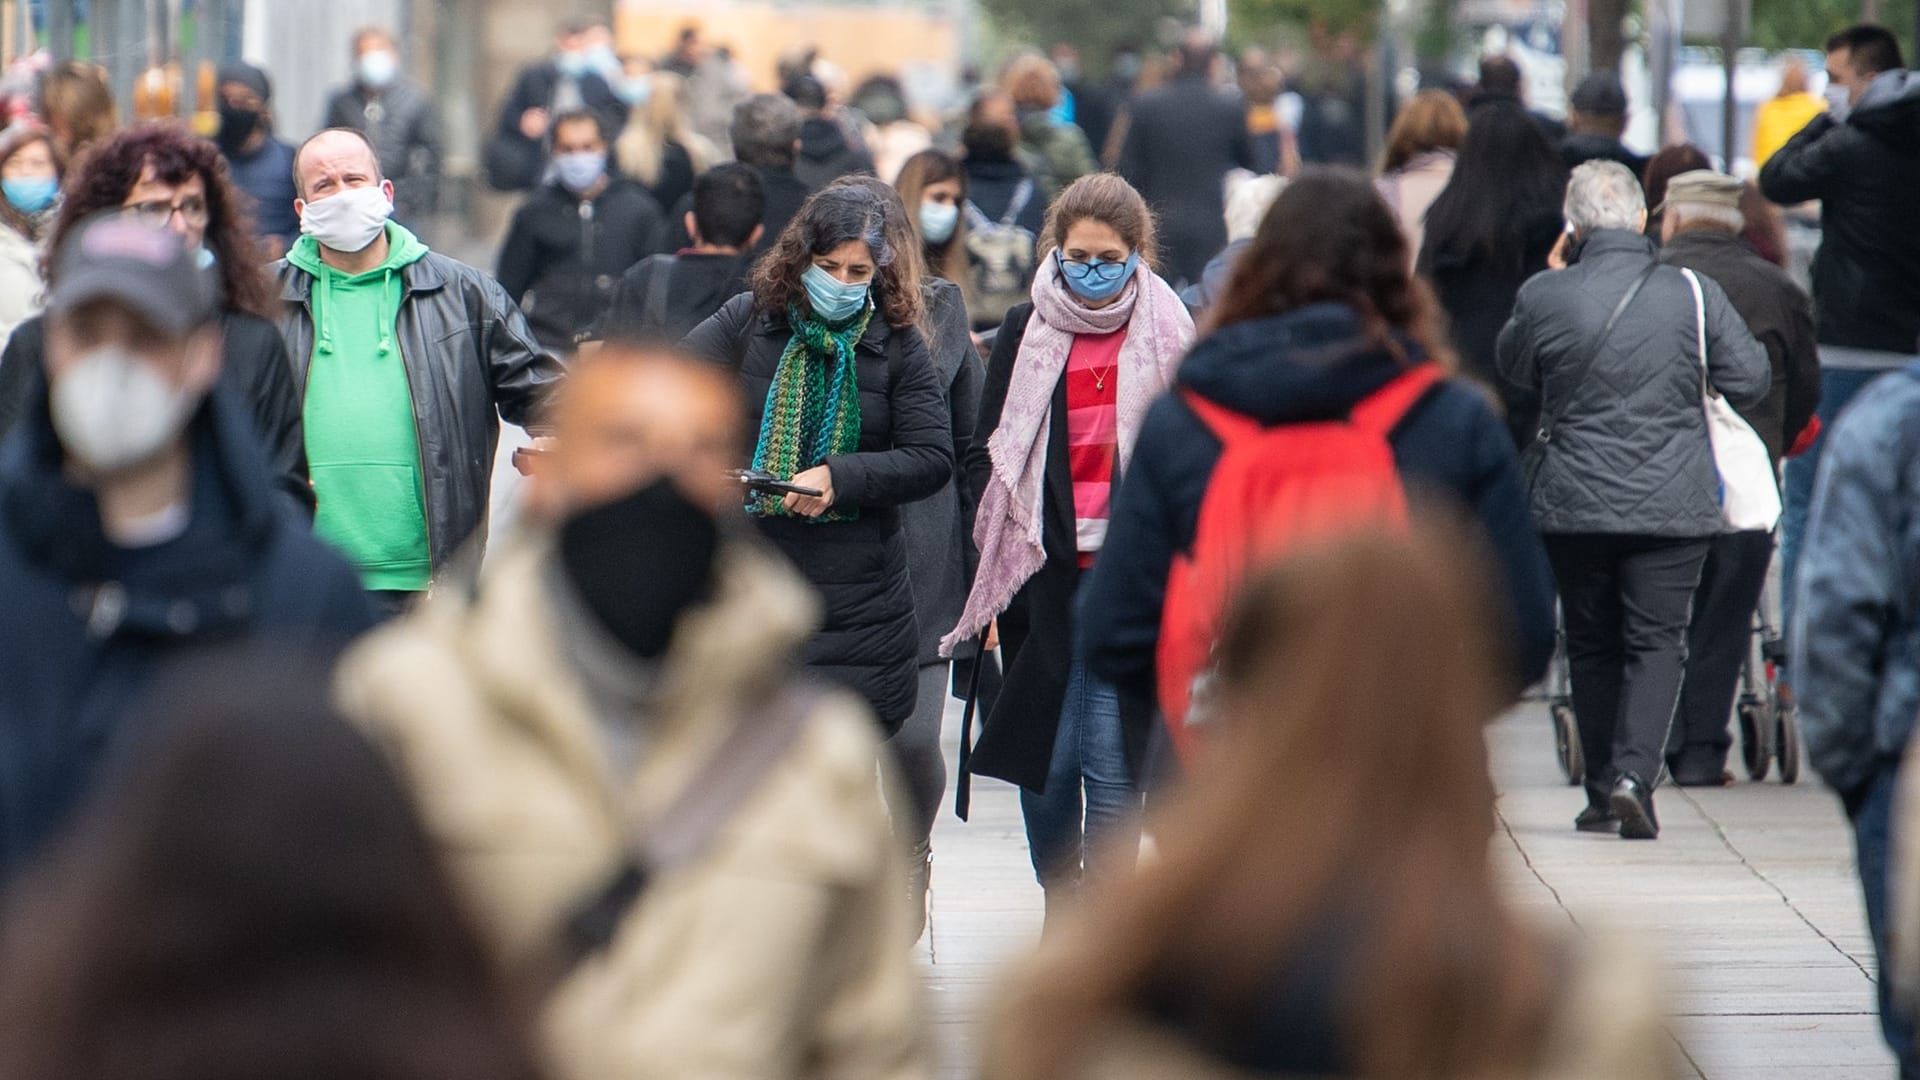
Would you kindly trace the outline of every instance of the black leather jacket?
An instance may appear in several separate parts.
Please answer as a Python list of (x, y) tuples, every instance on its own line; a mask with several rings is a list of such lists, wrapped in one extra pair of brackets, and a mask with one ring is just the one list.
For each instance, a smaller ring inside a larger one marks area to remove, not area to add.
[[(437, 577), (470, 538), (484, 538), (500, 419), (525, 427), (535, 418), (546, 395), (564, 374), (560, 362), (537, 345), (524, 317), (497, 282), (481, 271), (432, 252), (401, 270), (402, 294), (395, 325), (408, 381), (420, 443), (430, 558)], [(313, 276), (283, 260), (271, 266), (284, 306), (276, 322), (286, 345), (303, 399), (315, 341), (309, 301)]]

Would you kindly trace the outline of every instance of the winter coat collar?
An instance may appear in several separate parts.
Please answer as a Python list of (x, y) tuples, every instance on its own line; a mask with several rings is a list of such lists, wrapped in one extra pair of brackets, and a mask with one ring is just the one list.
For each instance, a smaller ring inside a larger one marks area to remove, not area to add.
[(1368, 334), (1356, 310), (1342, 303), (1319, 303), (1281, 315), (1238, 323), (1217, 330), (1197, 344), (1179, 372), (1179, 383), (1220, 405), (1269, 425), (1339, 417), (1425, 356), (1419, 346), (1404, 334), (1393, 332), (1390, 345)]
[(1658, 249), (1652, 239), (1640, 233), (1627, 230), (1599, 229), (1585, 237), (1569, 255), (1569, 266), (1599, 258), (1605, 258), (1626, 255), (1634, 256), (1641, 260), (1651, 260), (1656, 257)]

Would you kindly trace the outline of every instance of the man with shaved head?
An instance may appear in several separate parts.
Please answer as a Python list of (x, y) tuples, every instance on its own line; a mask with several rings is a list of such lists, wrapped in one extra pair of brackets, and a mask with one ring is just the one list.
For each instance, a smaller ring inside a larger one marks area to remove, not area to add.
[(860, 698), (801, 681), (798, 654), (819, 624), (820, 602), (804, 580), (745, 525), (728, 468), (743, 461), (752, 438), (736, 380), (723, 368), (675, 354), (616, 345), (579, 357), (553, 409), (553, 447), (534, 472), (531, 526), (489, 560), (480, 590), (450, 590), (354, 651), (340, 667), (339, 698), (407, 777), (483, 936), (506, 971), (548, 991), (539, 1011), (551, 1075), (566, 1078), (655, 1076), (744, 1077), (820, 1076), (912, 1080), (928, 1075), (901, 849), (895, 846), (875, 778), (877, 727)]
[(303, 390), (307, 449), (318, 509), (315, 528), (359, 566), (365, 586), (388, 613), (399, 611), (450, 569), (470, 540), (483, 541), (499, 418), (525, 427), (563, 370), (536, 342), (523, 315), (495, 279), (434, 251), (391, 219), (394, 193), (366, 136), (352, 129), (327, 129), (309, 139), (294, 156), (295, 208), (302, 234), (275, 269), (283, 307), (277, 320)]

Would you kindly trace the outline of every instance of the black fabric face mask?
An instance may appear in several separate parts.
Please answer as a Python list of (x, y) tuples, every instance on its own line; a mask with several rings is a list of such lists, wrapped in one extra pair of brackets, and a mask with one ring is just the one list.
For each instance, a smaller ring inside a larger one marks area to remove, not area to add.
[(216, 141), (223, 151), (232, 152), (239, 150), (256, 131), (262, 122), (260, 114), (251, 110), (235, 108), (223, 103), (218, 110), (220, 124)]
[(618, 500), (579, 512), (561, 526), (557, 542), (561, 565), (586, 607), (616, 640), (642, 658), (657, 659), (667, 651), (679, 614), (712, 596), (720, 531), (713, 517), (686, 499), (672, 481), (663, 478)]

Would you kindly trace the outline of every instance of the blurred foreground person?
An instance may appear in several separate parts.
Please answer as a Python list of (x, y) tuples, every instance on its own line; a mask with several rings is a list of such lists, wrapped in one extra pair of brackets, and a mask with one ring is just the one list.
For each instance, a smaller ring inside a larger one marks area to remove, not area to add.
[(1304, 552), (1246, 590), (1219, 646), (1219, 732), (1153, 830), (1161, 857), (1064, 927), (997, 1002), (982, 1074), (991, 1080), (1288, 1076), (1644, 1080), (1671, 1075), (1660, 1004), (1640, 956), (1616, 942), (1571, 935), (1562, 941), (1527, 926), (1504, 894), (1488, 848), (1495, 821), (1483, 722), (1504, 708), (1508, 674), (1487, 660), (1500, 652), (1491, 588), (1467, 538), (1443, 530), (1400, 538), (1363, 537), (1333, 549)]
[(814, 672), (857, 690), (866, 698), (885, 733), (896, 733), (914, 712), (918, 685), (918, 630), (900, 507), (936, 494), (953, 476), (950, 415), (920, 326), (926, 321), (917, 247), (898, 245), (882, 195), (857, 184), (831, 186), (811, 198), (754, 272), (752, 294), (735, 297), (685, 339), (687, 349), (736, 373), (746, 391), (750, 419), (757, 433), (749, 460), (753, 468), (819, 494), (749, 495), (745, 508), (765, 535), (819, 591), (826, 607), (822, 628), (802, 649), (803, 660)]
[[(284, 344), (267, 317), (272, 311), (269, 280), (262, 270), (242, 194), (231, 184), (225, 160), (211, 141), (197, 137), (182, 124), (162, 121), (135, 126), (100, 143), (71, 175), (47, 242), (54, 251), (80, 222), (119, 207), (152, 226), (173, 231), (193, 254), (197, 267), (212, 269), (222, 339), (220, 381), (250, 417), (284, 501), (310, 518), (315, 501), (309, 480), (298, 390)], [(0, 358), (0, 436), (46, 396), (44, 321), (34, 317), (18, 327)]]
[(762, 237), (766, 192), (757, 171), (736, 161), (718, 166), (693, 181), (692, 204), (681, 224), (690, 235), (692, 245), (675, 253), (655, 254), (626, 269), (617, 285), (598, 331), (603, 338), (673, 345), (735, 296), (747, 291), (751, 266), (748, 253)]
[(1545, 539), (1563, 605), (1574, 704), (1585, 758), (1587, 806), (1576, 818), (1575, 828), (1646, 840), (1659, 835), (1652, 794), (1664, 775), (1668, 740), (1682, 689), (1693, 600), (1714, 537), (1725, 530), (1719, 473), (1702, 408), (1708, 386), (1738, 409), (1758, 405), (1771, 386), (1767, 355), (1716, 282), (1700, 276), (1697, 295), (1680, 272), (1662, 267), (1644, 228), (1647, 212), (1638, 178), (1614, 161), (1589, 161), (1574, 170), (1565, 199), (1567, 269), (1536, 276), (1523, 287), (1497, 348), (1506, 385), (1538, 402), (1538, 433), (1525, 451), (1533, 516)]
[(484, 540), (500, 419), (525, 427), (563, 369), (535, 340), (524, 317), (497, 280), (430, 249), (407, 229), (391, 221), (393, 190), (365, 136), (356, 131), (329, 128), (304, 143), (295, 158), (303, 236), (272, 270), (280, 289), (278, 324), (302, 392), (307, 445), (319, 507), (314, 528), (360, 568), (365, 585), (388, 614), (402, 609), (452, 565), (470, 539)]
[[(1856, 836), (1856, 862), (1878, 968), (1882, 1034), (1902, 1063), (1902, 1077), (1920, 1076), (1911, 1007), (1896, 1009), (1891, 995), (1897, 984), (1914, 985), (1915, 909), (1916, 841), (1920, 836), (1910, 767), (1903, 767), (1920, 709), (1920, 534), (1916, 530), (1916, 496), (1920, 482), (1920, 371), (1912, 366), (1874, 381), (1829, 431), (1805, 535), (1788, 644), (1793, 685), (1810, 762), (1841, 801)], [(1905, 783), (1904, 807), (1895, 810), (1896, 794)], [(1889, 887), (1896, 872), (1905, 887)], [(1910, 959), (1896, 964), (1896, 950)]]
[(127, 214), (91, 220), (73, 229), (59, 250), (46, 321), (46, 365), (52, 390), (31, 405), (0, 451), (0, 629), (9, 646), (0, 676), (0, 872), (13, 872), (61, 827), (90, 785), (98, 761), (113, 748), (123, 714), (161, 667), (211, 643), (249, 640), (326, 653), (372, 625), (372, 615), (347, 566), (322, 546), (276, 499), (259, 444), (238, 405), (218, 383), (223, 358), (212, 283), (180, 238)]
[(531, 1080), (539, 1074), (528, 1040), (410, 802), (374, 747), (326, 709), (326, 681), (307, 656), (245, 649), (187, 666), (160, 689), (153, 714), (107, 771), (98, 796), (66, 842), (10, 897), (0, 998), (9, 1021), (0, 1032), (0, 1073), (16, 1080), (207, 1080), (214, 1077), (326, 1080), (349, 1076), (401, 1080)]
[[(1482, 391), (1446, 377), (1447, 354), (1430, 294), (1408, 273), (1408, 242), (1389, 208), (1359, 171), (1310, 166), (1281, 192), (1212, 312), (1213, 330), (1195, 345), (1180, 369), (1175, 392), (1155, 403), (1140, 431), (1133, 469), (1118, 495), (1105, 552), (1086, 587), (1077, 626), (1079, 650), (1094, 673), (1140, 702), (1186, 700), (1189, 686), (1162, 684), (1161, 660), (1179, 637), (1185, 582), (1176, 597), (1172, 576), (1189, 575), (1208, 511), (1271, 494), (1277, 504), (1247, 505), (1251, 557), (1262, 560), (1322, 535), (1328, 525), (1374, 526), (1382, 517), (1360, 509), (1322, 516), (1314, 506), (1363, 505), (1361, 491), (1397, 483), (1402, 498), (1429, 496), (1473, 517), (1498, 560), (1500, 651), (1512, 692), (1543, 676), (1553, 647), (1552, 583), (1513, 448)], [(1282, 445), (1269, 439), (1316, 440), (1316, 428), (1347, 419), (1370, 434), (1385, 476), (1365, 471), (1358, 454), (1305, 440)]]
[(980, 558), (963, 615), (941, 645), (950, 652), (972, 638), (1004, 632), (1005, 687), (985, 721), (972, 760), (973, 772), (1018, 784), (1031, 861), (1044, 890), (1050, 920), (1080, 893), (1084, 879), (1095, 894), (1132, 868), (1139, 845), (1140, 775), (1123, 742), (1122, 704), (1113, 686), (1077, 659), (1075, 608), (1091, 569), (1104, 557), (1114, 493), (1122, 490), (1149, 407), (1168, 388), (1194, 337), (1193, 321), (1169, 283), (1153, 270), (1158, 251), (1154, 218), (1143, 198), (1124, 179), (1103, 172), (1074, 182), (1052, 205), (1044, 232), (1044, 254), (1027, 303), (1011, 310), (995, 339), (963, 475), (978, 510), (973, 532)]
[(553, 525), (495, 553), (477, 592), (445, 593), (348, 656), (339, 681), (345, 706), (409, 772), (431, 829), (499, 957), (511, 972), (555, 979), (543, 1013), (553, 1072), (563, 1078), (911, 1078), (925, 1076), (921, 1018), (898, 855), (873, 778), (879, 748), (872, 720), (856, 698), (800, 680), (798, 657), (819, 623), (819, 602), (787, 563), (729, 521), (739, 490), (726, 474), (743, 446), (743, 404), (727, 371), (673, 355), (609, 347), (581, 360), (556, 402), (555, 445), (531, 483)]
[[(1781, 458), (1813, 417), (1819, 399), (1820, 380), (1812, 301), (1784, 270), (1756, 254), (1740, 239), (1748, 224), (1740, 206), (1747, 184), (1712, 170), (1682, 172), (1663, 187), (1661, 261), (1691, 269), (1719, 283), (1732, 306), (1768, 353), (1771, 381), (1768, 395), (1740, 413), (1764, 441), (1777, 477)], [(1731, 745), (1729, 726), (1741, 669), (1749, 657), (1752, 624), (1774, 556), (1774, 537), (1770, 531), (1742, 531), (1714, 535), (1693, 603), (1683, 693), (1667, 749), (1667, 766), (1676, 784), (1718, 786), (1732, 781), (1725, 762)]]

